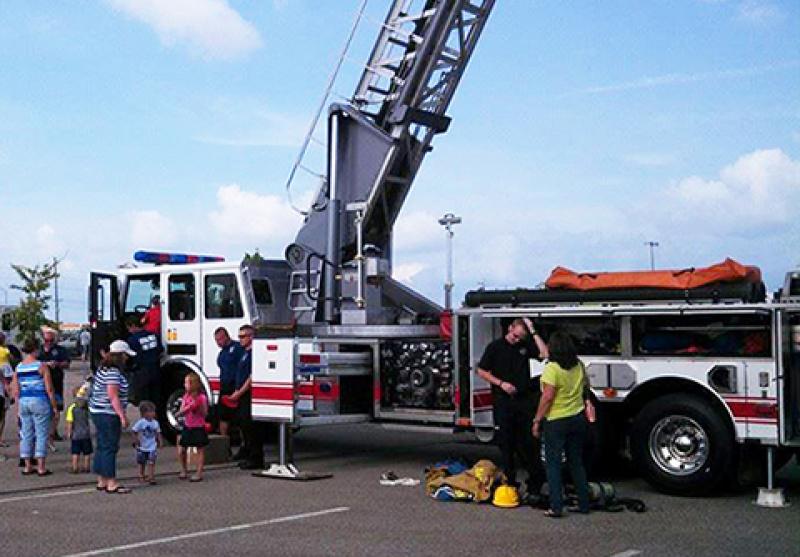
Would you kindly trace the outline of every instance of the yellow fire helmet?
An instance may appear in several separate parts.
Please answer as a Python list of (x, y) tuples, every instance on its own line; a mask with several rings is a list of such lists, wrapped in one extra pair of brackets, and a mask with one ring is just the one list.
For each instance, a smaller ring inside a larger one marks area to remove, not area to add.
[(507, 485), (501, 485), (496, 488), (492, 502), (495, 506), (503, 508), (514, 508), (520, 506), (519, 497), (517, 489), (515, 487)]

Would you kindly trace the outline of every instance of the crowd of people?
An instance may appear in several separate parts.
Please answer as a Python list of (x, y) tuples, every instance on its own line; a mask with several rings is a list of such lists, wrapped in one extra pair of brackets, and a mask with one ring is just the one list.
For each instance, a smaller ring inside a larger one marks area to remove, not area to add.
[[(510, 323), (504, 335), (488, 344), (478, 364), (476, 373), (491, 385), (501, 467), (509, 485), (518, 487), (517, 470), (521, 465), (527, 473), (526, 492), (529, 498), (538, 495), (544, 482), (548, 481), (550, 497), (546, 517), (563, 516), (562, 479), (562, 454), (565, 458), (577, 493), (578, 505), (573, 511), (589, 512), (588, 487), (583, 461), (588, 423), (595, 418), (584, 367), (577, 356), (575, 346), (570, 336), (555, 331), (545, 344), (528, 318), (519, 318)], [(154, 484), (157, 455), (163, 443), (156, 407), (162, 402), (160, 361), (163, 348), (158, 332), (160, 316), (150, 309), (144, 318), (128, 320), (128, 338), (111, 341), (89, 383), (76, 388), (66, 414), (66, 434), (70, 442), (70, 473), (89, 472), (89, 460), (93, 457), (92, 470), (97, 476), (97, 489), (112, 493), (130, 493), (130, 489), (117, 481), (117, 457), (123, 432), (128, 429), (133, 437), (140, 482)], [(20, 426), (20, 463), (23, 475), (47, 476), (52, 473), (46, 466), (49, 447), (58, 436), (59, 417), (64, 408), (64, 373), (70, 362), (65, 350), (57, 345), (55, 330), (43, 328), (41, 347), (35, 338), (26, 339), (18, 352), (0, 332), (0, 367), (4, 376), (0, 420), (0, 440), (8, 401), (17, 401)], [(243, 469), (261, 469), (264, 463), (262, 426), (251, 418), (251, 387), (253, 326), (242, 325), (235, 341), (223, 326), (215, 330), (214, 338), (218, 348), (220, 391), (216, 409), (220, 435), (230, 436), (234, 428), (241, 430), (242, 444), (234, 457)], [(202, 481), (209, 426), (210, 403), (197, 373), (188, 373), (184, 380), (185, 393), (175, 416), (183, 421), (177, 448), (180, 478), (195, 482)], [(133, 394), (141, 417), (130, 429), (126, 409)], [(539, 379), (531, 380), (530, 359), (548, 360)], [(546, 466), (544, 470), (539, 456), (543, 439)], [(92, 446), (91, 423), (96, 433), (96, 448)], [(196, 469), (189, 475), (190, 453)]]

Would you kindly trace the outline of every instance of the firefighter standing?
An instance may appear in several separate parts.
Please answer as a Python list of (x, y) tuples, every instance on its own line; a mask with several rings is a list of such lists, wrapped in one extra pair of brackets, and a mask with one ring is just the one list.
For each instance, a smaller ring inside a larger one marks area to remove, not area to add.
[(494, 422), (497, 428), (498, 442), (501, 453), (501, 466), (510, 484), (516, 486), (516, 457), (520, 457), (528, 473), (527, 488), (528, 497), (537, 495), (544, 480), (544, 475), (539, 457), (539, 442), (531, 435), (531, 426), (540, 396), (539, 382), (530, 378), (530, 358), (547, 358), (547, 348), (544, 342), (537, 334), (531, 321), (526, 318), (517, 318), (509, 326), (504, 336), (491, 342), (486, 348), (477, 368), (478, 375), (491, 384), (493, 403)]

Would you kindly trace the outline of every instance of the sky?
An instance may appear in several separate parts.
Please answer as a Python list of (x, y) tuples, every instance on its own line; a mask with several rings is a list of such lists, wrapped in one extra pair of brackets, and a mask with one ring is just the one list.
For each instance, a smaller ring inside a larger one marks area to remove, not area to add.
[[(785, 272), (800, 266), (800, 5), (792, 0), (617, 0), (610, 2), (498, 0), (448, 112), (453, 119), (449, 131), (435, 139), (395, 227), (394, 276), (441, 303), (445, 276), (445, 235), (436, 219), (451, 211), (464, 219), (455, 229), (455, 301), (471, 288), (536, 287), (558, 265), (581, 271), (649, 269), (649, 241), (658, 242), (654, 257), (658, 268), (705, 266), (730, 257), (761, 268), (769, 289), (780, 287)], [(88, 0), (79, 3), (2, 0), (0, 14), (0, 303), (18, 299), (11, 263), (33, 265), (62, 257), (60, 291), (62, 321), (85, 321), (89, 270), (114, 270), (139, 248), (219, 254), (235, 261), (257, 248), (263, 256), (280, 258), (302, 222), (286, 195), (286, 180), (362, 0)], [(389, 4), (387, 0), (370, 0), (329, 100), (350, 98)], [(304, 210), (317, 180), (302, 171), (292, 187), (292, 201)], [(324, 149), (312, 143), (308, 163), (313, 171), (324, 170)]]

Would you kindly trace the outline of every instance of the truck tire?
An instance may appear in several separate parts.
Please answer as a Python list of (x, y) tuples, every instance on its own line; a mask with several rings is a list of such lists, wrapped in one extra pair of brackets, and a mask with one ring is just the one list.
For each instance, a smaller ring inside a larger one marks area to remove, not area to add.
[(641, 475), (656, 488), (667, 493), (678, 495), (703, 495), (719, 487), (726, 478), (732, 464), (735, 451), (735, 443), (732, 431), (718, 411), (705, 400), (697, 396), (673, 394), (660, 397), (645, 405), (634, 419), (631, 434), (631, 450), (634, 461)]
[(168, 378), (163, 384), (162, 399), (164, 402), (163, 406), (159, 409), (159, 420), (161, 427), (163, 437), (169, 442), (173, 444), (177, 443), (177, 437), (182, 427), (182, 419), (175, 418), (175, 413), (180, 409), (180, 400), (184, 393), (184, 388), (183, 381), (188, 370), (183, 369), (170, 374)]

